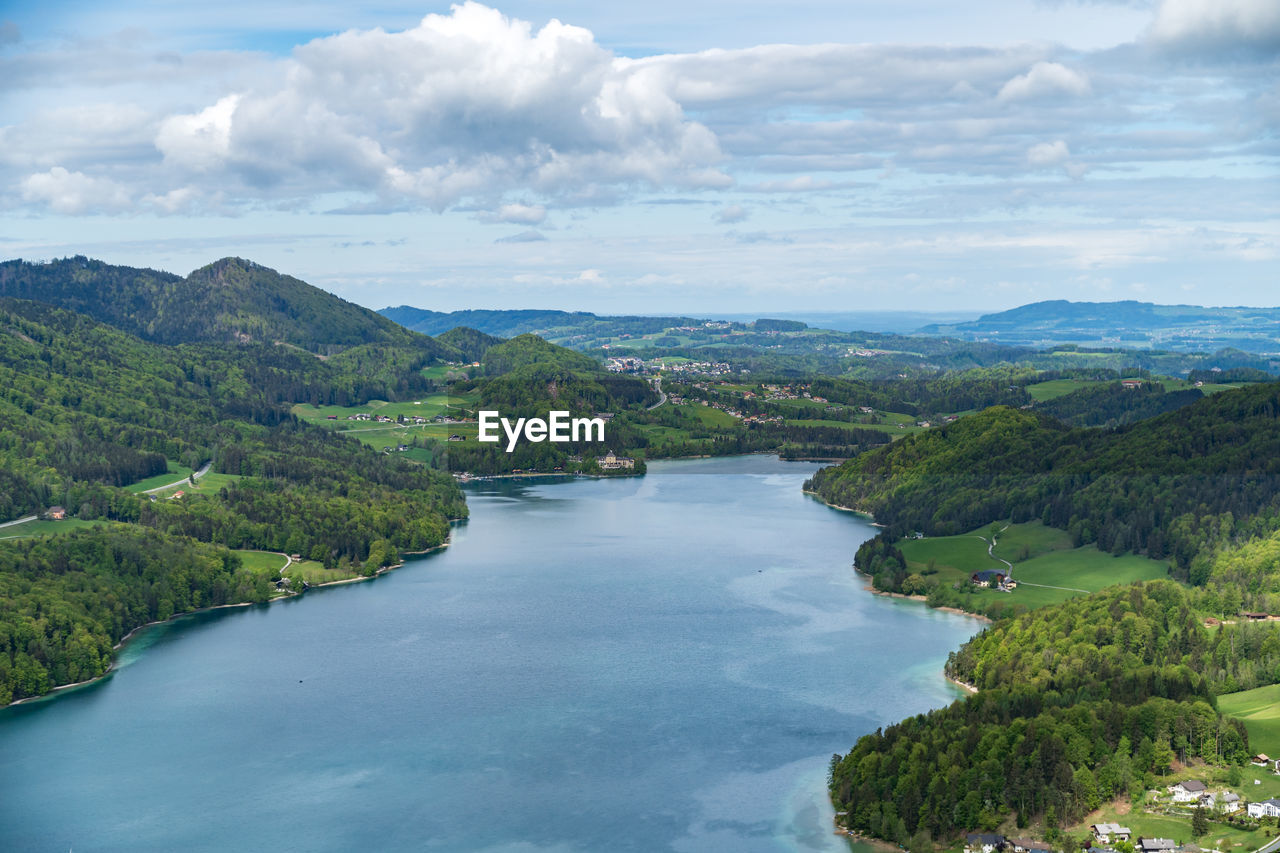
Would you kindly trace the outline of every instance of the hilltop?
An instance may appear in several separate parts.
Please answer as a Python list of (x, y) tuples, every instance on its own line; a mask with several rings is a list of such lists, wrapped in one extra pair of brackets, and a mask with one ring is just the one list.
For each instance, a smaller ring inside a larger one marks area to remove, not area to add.
[(145, 340), (160, 344), (203, 343), (283, 343), (326, 354), (367, 343), (415, 348), (436, 357), (461, 357), (454, 351), (381, 316), (298, 279), (241, 258), (223, 258), (183, 276), (155, 270), (113, 265), (80, 256), (43, 263), (13, 260), (0, 263), (0, 296), (38, 301), (83, 314)]

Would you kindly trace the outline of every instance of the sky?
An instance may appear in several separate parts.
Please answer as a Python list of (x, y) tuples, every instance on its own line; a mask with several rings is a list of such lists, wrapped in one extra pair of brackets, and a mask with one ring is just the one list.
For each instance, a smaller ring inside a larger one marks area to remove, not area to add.
[(1275, 306), (1280, 303), (1280, 0), (813, 0), (490, 1), (494, 4), (227, 1), (201, 5), (150, 0), (0, 0), (0, 257), (44, 260), (78, 254), (183, 274), (226, 255), (249, 258), (372, 308), (404, 304), (427, 308), (555, 308), (612, 313), (725, 313), (887, 310), (992, 312), (1043, 299)]

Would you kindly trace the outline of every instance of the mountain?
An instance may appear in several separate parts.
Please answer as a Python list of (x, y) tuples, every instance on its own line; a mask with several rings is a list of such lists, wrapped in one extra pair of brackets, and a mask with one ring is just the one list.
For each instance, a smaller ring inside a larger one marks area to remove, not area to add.
[(185, 278), (166, 272), (113, 265), (79, 256), (41, 264), (17, 260), (0, 263), (0, 297), (35, 300), (87, 315), (143, 339), (162, 344), (198, 343), (282, 343), (325, 354), (364, 344), (403, 346), (426, 351), (441, 359), (458, 354), (379, 315), (300, 280), (241, 258), (225, 258), (194, 271)]
[(1183, 305), (1161, 305), (1130, 300), (1111, 302), (1074, 302), (1054, 299), (1030, 304), (963, 323), (926, 325), (918, 330), (918, 334), (953, 337), (965, 340), (998, 342), (1005, 345), (1042, 347), (1068, 343), (1206, 352), (1234, 347), (1247, 353), (1280, 353), (1280, 308), (1210, 307)]
[(457, 350), (469, 361), (473, 362), (481, 360), (490, 348), (501, 343), (504, 339), (464, 326), (458, 326), (438, 336), (438, 341)]

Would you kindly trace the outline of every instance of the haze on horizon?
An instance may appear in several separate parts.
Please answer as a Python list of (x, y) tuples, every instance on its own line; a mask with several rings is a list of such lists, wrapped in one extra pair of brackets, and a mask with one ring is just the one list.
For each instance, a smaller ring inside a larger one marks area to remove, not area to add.
[(381, 3), (373, 12), (330, 1), (261, 5), (235, 0), (200, 9), (159, 0), (51, 1), (0, 10), (0, 257), (37, 260), (76, 254), (184, 273), (226, 254), (250, 258), (372, 308), (403, 304), (435, 309), (544, 307), (612, 313), (727, 313), (878, 310), (985, 312), (1046, 299), (1275, 306), (1280, 270), (1280, 7), (1274, 0), (1019, 0), (871, 2), (656, 2), (643, 6), (585, 2)]

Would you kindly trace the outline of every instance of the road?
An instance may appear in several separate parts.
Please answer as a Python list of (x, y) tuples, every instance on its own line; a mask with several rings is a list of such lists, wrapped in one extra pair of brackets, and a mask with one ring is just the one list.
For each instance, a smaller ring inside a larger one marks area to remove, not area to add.
[[(993, 534), (988, 544), (988, 554), (991, 559), (1000, 561), (1008, 567), (1008, 573), (1009, 577), (1013, 577), (1013, 564), (1002, 558), (994, 558), (993, 549), (997, 543), (997, 537)], [(1077, 592), (1089, 594), (1089, 590), (1046, 585), (1033, 583), (1021, 580), (1017, 580), (1018, 584), (1027, 586)], [(1007, 525), (998, 532), (1002, 532), (1009, 526)], [(1266, 853), (1275, 853), (1275, 851), (1268, 850)], [(983, 539), (986, 541), (984, 537), (978, 537)]]
[(10, 527), (28, 522), (37, 520), (39, 516), (33, 515), (23, 517), (15, 520), (3, 523), (0, 523), (0, 528)]
[(656, 376), (653, 383), (654, 389), (659, 393), (660, 397), (659, 401), (651, 406), (647, 407), (649, 411), (655, 409), (667, 402), (667, 395), (661, 389), (662, 376)]
[[(187, 478), (184, 477), (171, 483), (143, 491), (141, 494), (148, 494), (163, 491), (186, 482)], [(211, 461), (204, 464), (201, 468), (193, 473), (193, 479), (198, 480), (208, 472), (211, 466)]]

